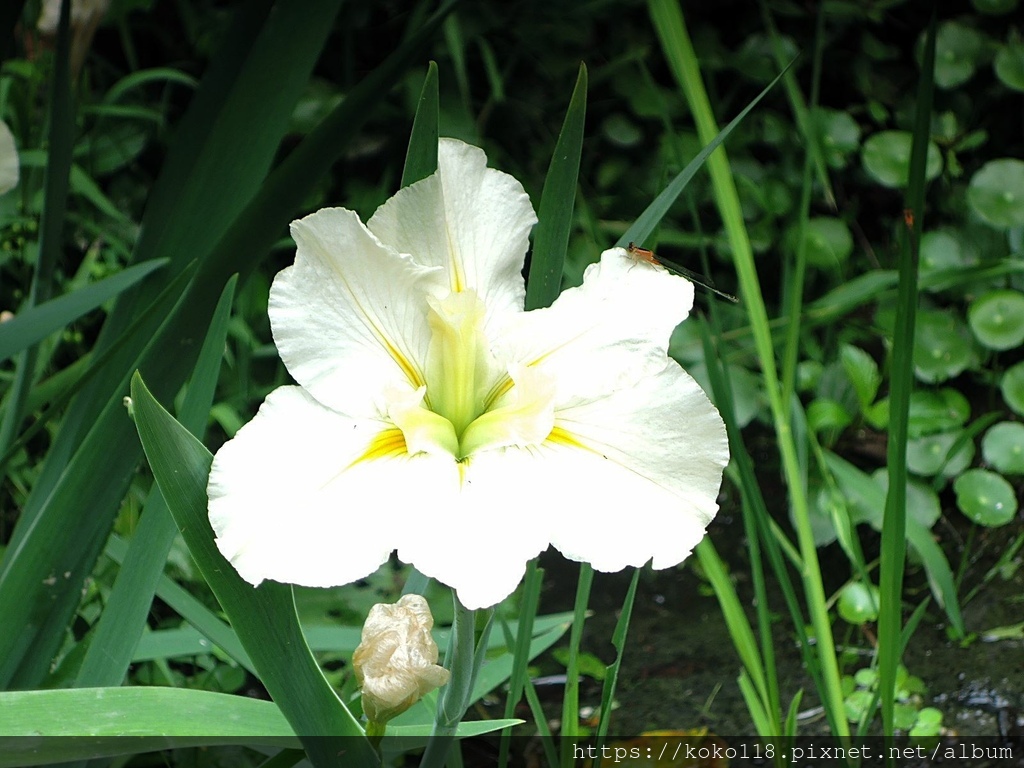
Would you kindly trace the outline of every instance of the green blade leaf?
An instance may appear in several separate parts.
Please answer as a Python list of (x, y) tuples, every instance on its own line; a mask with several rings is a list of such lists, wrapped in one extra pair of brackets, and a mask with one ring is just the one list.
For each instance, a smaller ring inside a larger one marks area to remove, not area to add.
[(438, 70), (436, 62), (430, 61), (423, 85), (414, 120), (406, 157), (401, 184), (403, 188), (436, 172), (439, 134), (439, 95)]
[[(145, 511), (106, 603), (104, 611), (94, 628), (90, 644), (76, 679), (76, 686), (118, 685), (128, 671), (135, 645), (146, 626), (147, 615), (177, 529), (158, 487), (154, 486), (145, 505)], [(237, 277), (232, 277), (224, 288), (183, 404), (181, 420), (186, 429), (200, 438), (203, 434), (213, 400), (222, 358)]]
[[(363, 730), (329, 686), (310, 651), (297, 619), (291, 587), (270, 581), (255, 588), (243, 580), (217, 549), (208, 519), (206, 487), (213, 457), (206, 448), (160, 406), (136, 373), (131, 388), (137, 429), (155, 476), (176, 523), (198, 565), (259, 672), (262, 681), (297, 733), (305, 737), (304, 744), (317, 765), (342, 764), (330, 745), (312, 736), (360, 736)], [(376, 758), (368, 740), (352, 738), (346, 742), (345, 764), (376, 764)]]
[(103, 280), (71, 293), (30, 308), (0, 325), (0, 362), (5, 361), (18, 352), (41, 340), (135, 284), (154, 271), (164, 266), (167, 260), (161, 259), (130, 267)]
[(559, 294), (564, 262), (571, 230), (584, 131), (588, 77), (586, 66), (581, 63), (578, 77), (552, 157), (542, 192), (537, 226), (534, 231), (533, 246), (525, 306), (527, 310), (549, 306)]
[[(349, 139), (434, 33), (452, 4), (447, 3), (355, 89), (286, 159), (253, 198), (261, 174), (252, 173), (251, 165), (267, 168), (276, 142), (264, 159), (238, 154), (256, 130), (284, 130), (292, 103), (264, 91), (289, 90), (278, 71), (282, 62), (311, 69), (333, 13), (323, 0), (312, 14), (306, 4), (278, 4), (260, 33), (264, 3), (245, 4), (241, 10), (241, 31), (226, 44), (241, 60), (214, 65), (196, 97), (198, 117), (186, 120), (167, 163), (166, 180), (151, 199), (142, 232), (152, 235), (137, 245), (136, 258), (168, 252), (173, 276), (182, 251), (200, 261), (198, 276), (185, 299), (187, 310), (177, 313), (164, 331), (143, 350), (138, 344), (126, 345), (111, 363), (111, 371), (98, 377), (76, 398), (18, 523), (0, 575), (0, 614), (13, 619), (0, 626), (0, 685), (35, 686), (45, 676), (80, 596), (80, 587), (98, 555), (124, 489), (140, 456), (120, 404), (129, 372), (142, 368), (161, 397), (171, 398), (190, 371), (196, 352), (196, 340), (204, 335), (221, 287), (234, 271), (245, 275), (264, 257), (315, 184), (345, 150)], [(147, 299), (146, 292), (128, 291), (122, 296), (104, 328), (97, 350), (114, 342)], [(214, 195), (205, 206), (180, 206), (177, 197)], [(87, 434), (99, 446), (124, 446), (113, 453), (106, 448), (80, 449)], [(99, 454), (104, 462), (80, 472), (74, 462), (91, 461)], [(72, 574), (54, 584), (46, 582), (51, 571)], [(236, 198), (238, 205), (222, 211), (221, 197)], [(271, 107), (285, 116), (271, 120), (265, 114)], [(84, 502), (92, 513), (78, 514)], [(202, 155), (199, 165), (188, 152)], [(10, 552), (20, 555), (17, 569)], [(211, 222), (212, 211), (224, 214)], [(261, 152), (265, 142), (252, 142)]]
[(906, 514), (907, 459), (906, 448), (908, 438), (909, 406), (914, 381), (913, 344), (918, 301), (919, 247), (923, 223), (926, 162), (930, 139), (937, 21), (933, 10), (928, 28), (915, 109), (914, 133), (906, 207), (911, 212), (910, 223), (902, 233), (896, 322), (890, 378), (890, 403), (887, 454), (889, 485), (882, 526), (879, 585), (881, 594), (878, 624), (879, 655), (878, 660), (882, 718), (886, 734), (893, 731), (898, 666), (902, 655), (900, 639), (902, 631), (902, 593), (906, 546), (910, 526)]
[[(279, 745), (282, 738), (294, 740), (294, 732), (276, 704), (248, 697), (196, 690), (156, 687), (116, 687), (112, 688), (88, 688), (0, 693), (0, 736), (86, 737), (173, 736), (214, 736), (226, 739), (223, 743), (237, 743), (243, 739), (273, 737)], [(127, 751), (138, 751), (129, 743)]]
[(615, 244), (619, 247), (626, 247), (631, 241), (641, 245), (655, 229), (690, 181), (703, 166), (709, 157), (725, 140), (759, 102), (770, 92), (792, 65), (792, 61), (789, 66), (778, 75), (729, 123), (706, 145), (650, 204), (619, 239)]
[[(140, 453), (120, 403), (132, 369), (149, 366), (140, 359), (146, 349), (153, 351), (153, 377), (160, 382), (160, 395), (174, 395), (190, 371), (219, 293), (233, 269), (200, 286), (193, 286), (187, 311), (169, 325), (166, 338), (152, 342), (163, 316), (114, 356), (109, 366), (84, 387), (66, 416), (12, 536), (11, 549), (0, 570), (0, 612), (6, 619), (0, 629), (0, 684), (34, 688), (43, 679), (64, 636), (63, 632), (81, 596), (81, 585), (94, 564)], [(166, 254), (169, 258), (167, 279), (174, 279), (194, 259), (200, 262), (257, 189), (272, 161), (298, 95), (318, 57), (340, 0), (274, 5), (265, 1), (244, 4), (178, 132), (161, 177), (150, 197), (134, 259), (138, 264)], [(95, 350), (98, 354), (116, 343), (139, 312), (162, 290), (157, 281), (148, 281), (122, 294), (107, 320)], [(47, 584), (50, 572), (70, 575)], [(253, 258), (267, 251), (256, 248)]]

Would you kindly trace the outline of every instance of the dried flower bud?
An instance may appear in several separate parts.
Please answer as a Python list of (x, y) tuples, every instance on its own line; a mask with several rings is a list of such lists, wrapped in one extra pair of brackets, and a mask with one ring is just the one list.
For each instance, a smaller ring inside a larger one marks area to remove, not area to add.
[(357, 679), (362, 689), (362, 704), (364, 712), (371, 723), (383, 724), (405, 711), (428, 692), (447, 683), (450, 676), (448, 671), (437, 665), (438, 648), (431, 635), (433, 618), (426, 600), (419, 595), (405, 595), (396, 604), (377, 604), (372, 607), (362, 630), (361, 642), (353, 654), (353, 663)]

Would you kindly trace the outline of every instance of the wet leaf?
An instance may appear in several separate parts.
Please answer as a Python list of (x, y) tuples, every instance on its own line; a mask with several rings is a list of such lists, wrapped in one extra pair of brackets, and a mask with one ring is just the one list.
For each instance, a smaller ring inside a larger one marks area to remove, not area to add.
[(1004, 421), (994, 425), (985, 434), (982, 440), (982, 453), (985, 461), (1002, 474), (1024, 474), (1024, 425), (1017, 422)]
[(867, 408), (874, 400), (881, 382), (881, 375), (877, 364), (870, 354), (858, 347), (851, 345), (843, 345), (840, 355), (843, 368), (854, 388), (859, 403), (862, 409)]
[[(847, 260), (853, 250), (853, 239), (847, 224), (839, 218), (831, 217), (818, 217), (808, 220), (804, 233), (805, 255), (808, 264), (821, 268), (836, 268)], [(786, 232), (786, 243), (791, 252), (795, 252), (798, 246), (799, 227), (795, 225)]]
[(966, 471), (953, 482), (957, 505), (964, 514), (975, 523), (990, 527), (996, 527), (1008, 523), (1016, 513), (1018, 506), (1013, 487), (999, 475), (986, 469), (974, 469)]
[(999, 80), (1010, 89), (1018, 91), (1024, 91), (1024, 45), (1020, 42), (1014, 42), (1000, 49), (995, 57), (994, 70)]
[(972, 302), (968, 310), (968, 322), (975, 335), (984, 346), (996, 350), (1007, 350), (1020, 346), (1024, 341), (1024, 294), (1017, 291), (1007, 289), (988, 292), (977, 298)]
[(1018, 5), (1018, 0), (971, 0), (972, 4), (976, 10), (982, 13), (990, 15), (1002, 15), (1016, 9)]
[(815, 125), (824, 154), (825, 162), (834, 169), (844, 168), (847, 164), (849, 155), (857, 149), (860, 143), (860, 127), (854, 118), (844, 111), (825, 108), (820, 108), (814, 112)]
[(972, 209), (981, 219), (995, 227), (1008, 228), (1024, 225), (1024, 162), (1016, 159), (1005, 158), (988, 162), (973, 175), (968, 188), (968, 201)]
[[(947, 89), (955, 87), (969, 80), (986, 57), (986, 38), (975, 29), (954, 21), (946, 21), (938, 28), (936, 39), (935, 62), (935, 84), (941, 88)], [(919, 56), (922, 45), (919, 44)]]
[(961, 319), (950, 312), (937, 310), (923, 310), (918, 312), (914, 348), (915, 375), (921, 380), (930, 383), (944, 381), (977, 364), (977, 354), (969, 331)]
[(837, 607), (839, 615), (848, 623), (859, 626), (876, 620), (878, 616), (879, 598), (878, 589), (873, 585), (868, 586), (858, 582), (846, 585), (840, 593)]
[(1004, 373), (1000, 385), (1000, 390), (1005, 401), (1012, 410), (1019, 415), (1024, 416), (1024, 361), (1013, 366)]
[(950, 450), (959, 439), (962, 433), (960, 430), (909, 440), (907, 444), (907, 463), (909, 471), (920, 476), (931, 477), (941, 473), (948, 478), (957, 475), (969, 466), (974, 456), (975, 451), (973, 442), (967, 440), (947, 459)]
[[(912, 133), (905, 131), (882, 131), (871, 136), (865, 141), (862, 151), (862, 161), (865, 171), (877, 182), (887, 187), (900, 188), (907, 186), (912, 140)], [(941, 172), (943, 165), (941, 152), (935, 142), (929, 142), (927, 151), (926, 172), (926, 179), (930, 180), (938, 176)]]
[[(907, 509), (908, 515), (926, 529), (930, 529), (941, 515), (941, 505), (937, 493), (929, 486), (917, 480), (909, 479), (906, 485)], [(888, 488), (888, 470), (883, 467), (872, 473), (872, 479), (879, 484), (882, 489), (887, 492)]]
[[(961, 267), (966, 264), (962, 247), (958, 239), (948, 232), (940, 231), (933, 231), (923, 235), (920, 245), (920, 273), (922, 277), (927, 274)], [(929, 290), (933, 292), (941, 289), (933, 286)]]

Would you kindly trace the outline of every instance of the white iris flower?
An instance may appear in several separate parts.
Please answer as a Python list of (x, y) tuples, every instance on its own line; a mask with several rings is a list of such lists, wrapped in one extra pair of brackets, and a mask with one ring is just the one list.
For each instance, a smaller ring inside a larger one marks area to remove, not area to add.
[(0, 120), (0, 196), (14, 188), (19, 180), (20, 164), (14, 137), (7, 125)]
[(515, 590), (530, 559), (552, 544), (567, 557), (610, 572), (652, 561), (655, 568), (674, 566), (688, 556), (712, 518), (728, 452), (724, 423), (697, 383), (667, 355), (668, 337), (692, 306), (693, 285), (614, 247), (586, 271), (583, 286), (565, 291), (550, 308), (524, 312), (523, 264), (535, 215), (519, 182), (487, 166), (482, 150), (454, 140), (440, 141), (437, 173), (396, 193), (365, 225), (348, 209), (325, 209), (292, 223), (296, 261), (273, 280), (269, 311), (276, 345), (297, 386), (281, 386), (214, 459), (209, 486), (209, 512), (219, 548), (246, 580), (256, 585), (265, 579), (319, 587), (347, 584), (371, 574), (396, 550), (400, 559), (454, 589), (468, 609), (494, 605)]

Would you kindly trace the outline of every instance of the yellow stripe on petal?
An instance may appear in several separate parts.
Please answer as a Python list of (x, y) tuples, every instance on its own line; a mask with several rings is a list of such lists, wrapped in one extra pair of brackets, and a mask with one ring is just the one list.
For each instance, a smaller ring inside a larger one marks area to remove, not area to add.
[(556, 425), (552, 429), (545, 442), (572, 448), (577, 449), (581, 449), (593, 453), (597, 453), (593, 449), (576, 439), (576, 437), (562, 427)]
[(377, 434), (370, 442), (365, 451), (348, 466), (346, 470), (362, 462), (397, 457), (408, 453), (404, 433), (398, 427), (391, 427)]

